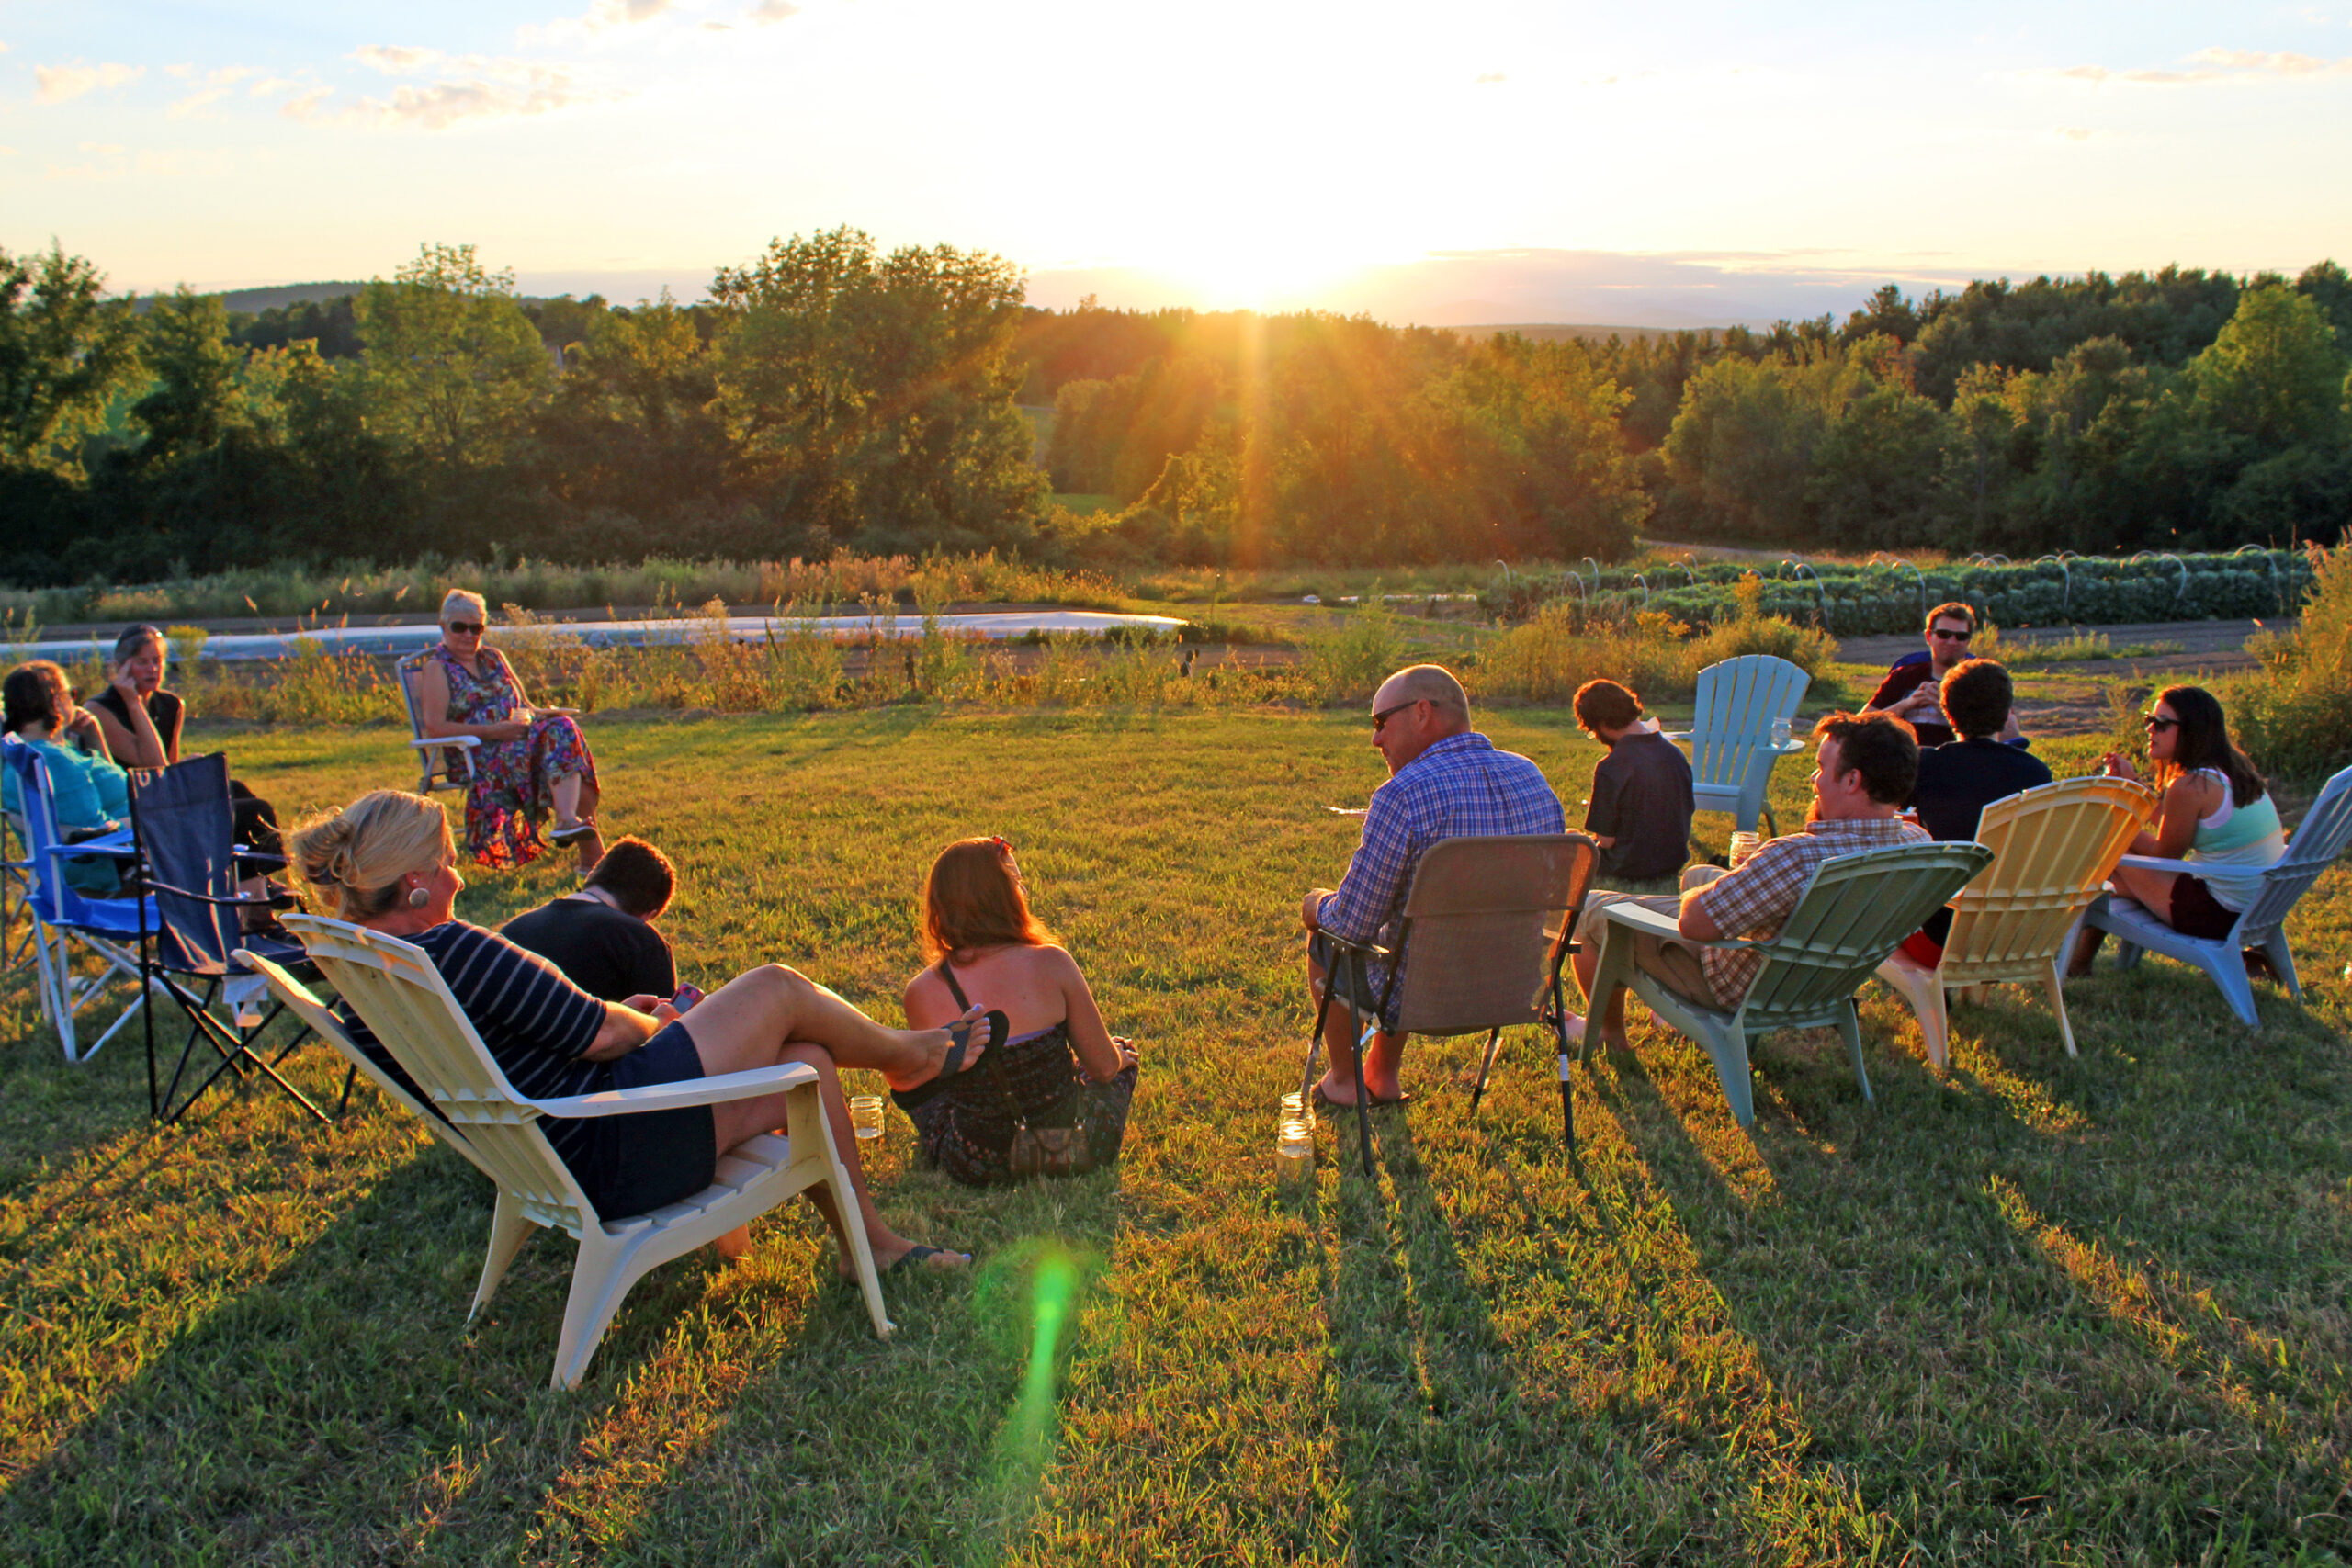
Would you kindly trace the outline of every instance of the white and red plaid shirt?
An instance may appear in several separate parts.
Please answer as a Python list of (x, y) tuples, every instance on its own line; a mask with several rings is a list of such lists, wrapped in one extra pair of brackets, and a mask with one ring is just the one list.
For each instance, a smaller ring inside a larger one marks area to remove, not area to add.
[[(1895, 818), (1812, 821), (1800, 831), (1767, 841), (1738, 869), (1704, 886), (1697, 905), (1726, 937), (1768, 940), (1776, 934), (1796, 907), (1819, 865), (1843, 856), (1931, 840), (1924, 829)], [(1702, 965), (1719, 1005), (1736, 1010), (1762, 965), (1764, 957), (1753, 948), (1701, 948)]]

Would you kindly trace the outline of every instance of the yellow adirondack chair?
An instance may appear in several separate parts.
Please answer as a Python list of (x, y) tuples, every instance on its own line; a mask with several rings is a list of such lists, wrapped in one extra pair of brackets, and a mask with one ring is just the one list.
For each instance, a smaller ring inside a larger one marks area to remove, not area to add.
[[(853, 1265), (877, 1337), (894, 1333), (861, 1225), (857, 1196), (833, 1143), (813, 1069), (797, 1064), (563, 1099), (526, 1100), (511, 1087), (427, 955), (412, 944), (341, 920), (291, 914), (284, 921), (314, 963), (455, 1129), (464, 1152), (496, 1183), (497, 1200), (488, 1252), (472, 1309), (478, 1314), (535, 1227), (560, 1228), (580, 1245), (551, 1382), (556, 1388), (575, 1388), (618, 1306), (637, 1280), (651, 1269), (707, 1244), (810, 1187), (829, 1187), (838, 1213), (848, 1215)], [(741, 1099), (787, 1090), (786, 1135), (761, 1134), (720, 1154), (712, 1187), (648, 1214), (605, 1216), (598, 1213), (537, 1125), (541, 1117), (604, 1116)]]
[(2002, 982), (2039, 983), (2046, 987), (2069, 1056), (2077, 1054), (2063, 997), (2064, 968), (2076, 925), (2154, 807), (2157, 797), (2143, 784), (2110, 777), (2061, 780), (1990, 803), (1982, 809), (1977, 841), (1995, 852), (1995, 860), (1951, 899), (1953, 919), (1939, 966), (1928, 970), (1899, 950), (1878, 967), (1877, 976), (1909, 1002), (1918, 1019), (1930, 1063), (1940, 1071), (1949, 1063), (1947, 988)]

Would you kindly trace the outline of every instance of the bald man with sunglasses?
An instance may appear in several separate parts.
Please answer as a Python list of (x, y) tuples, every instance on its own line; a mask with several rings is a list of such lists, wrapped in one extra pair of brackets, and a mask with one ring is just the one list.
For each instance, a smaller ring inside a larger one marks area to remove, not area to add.
[[(1308, 933), (1309, 1002), (1317, 1005), (1336, 963), (1325, 933), (1390, 947), (1420, 855), (1442, 838), (1562, 833), (1566, 823), (1560, 801), (1539, 767), (1526, 757), (1498, 750), (1471, 728), (1467, 697), (1456, 677), (1441, 666), (1426, 663), (1401, 670), (1385, 681), (1373, 698), (1371, 743), (1382, 755), (1392, 776), (1371, 795), (1358, 847), (1339, 888), (1310, 890), (1301, 908), (1302, 922)], [(1348, 1012), (1335, 1006), (1326, 1016), (1325, 1035), (1330, 1067), (1315, 1091), (1318, 1104), (1353, 1106), (1356, 1045)], [(1364, 1083), (1374, 1107), (1404, 1102), (1399, 1077), (1403, 1040), (1391, 1012), (1363, 1055)], [(1353, 998), (1364, 1013), (1375, 1014), (1387, 986), (1386, 967), (1369, 964), (1369, 995)]]

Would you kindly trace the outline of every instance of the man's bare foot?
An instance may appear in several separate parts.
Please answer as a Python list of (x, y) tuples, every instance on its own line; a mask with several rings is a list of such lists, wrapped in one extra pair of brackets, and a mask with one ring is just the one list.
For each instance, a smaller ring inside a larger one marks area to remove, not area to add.
[[(1328, 1072), (1316, 1087), (1316, 1096), (1322, 1103), (1340, 1108), (1351, 1108), (1356, 1104), (1353, 1076), (1343, 1077)], [(1385, 1085), (1376, 1083), (1368, 1077), (1365, 1085), (1370, 1102), (1374, 1108), (1403, 1103), (1410, 1098), (1398, 1082), (1393, 1081)]]
[(740, 1260), (752, 1247), (750, 1230), (748, 1223), (715, 1239), (710, 1245), (721, 1258), (730, 1262)]
[(921, 1066), (896, 1075), (885, 1069), (885, 1080), (893, 1090), (908, 1091), (942, 1076), (959, 1039), (967, 1039), (956, 1071), (968, 1070), (984, 1052), (1000, 1043), (992, 1038), (994, 1027), (983, 1009), (976, 1007), (969, 1009), (949, 1027), (919, 1032), (923, 1053)]

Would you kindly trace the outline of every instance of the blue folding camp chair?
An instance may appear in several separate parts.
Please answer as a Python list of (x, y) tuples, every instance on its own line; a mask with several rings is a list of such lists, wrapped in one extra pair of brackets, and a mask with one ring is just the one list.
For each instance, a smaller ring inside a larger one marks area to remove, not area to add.
[[(235, 845), (227, 759), (218, 752), (158, 770), (135, 784), (131, 794), (131, 820), (139, 855), (136, 875), (153, 914), (142, 920), (140, 953), (141, 971), (180, 1007), (190, 1027), (168, 1084), (159, 1088), (152, 1010), (146, 1026), (151, 1111), (160, 1122), (176, 1122), (208, 1089), (232, 1072), (241, 1081), (266, 1077), (322, 1122), (331, 1119), (279, 1072), (279, 1064), (310, 1035), (307, 1023), (273, 1056), (266, 1058), (252, 1046), (285, 1007), (278, 999), (247, 1012), (248, 1001), (267, 995), (263, 980), (230, 962), (239, 951), (251, 951), (284, 964), (305, 961), (300, 944), (254, 936), (241, 930), (241, 910), (269, 906), (268, 897), (241, 895), (238, 881), (259, 868), (282, 866), (284, 858), (242, 851)], [(209, 1075), (181, 1097), (180, 1089), (200, 1043), (221, 1058)]]
[[(95, 854), (127, 860), (134, 853), (129, 831), (67, 844), (59, 831), (47, 767), (39, 751), (12, 735), (0, 739), (0, 763), (16, 776), (21, 810), (11, 825), (21, 836), (24, 859), (14, 863), (22, 870), (40, 1008), (57, 1032), (67, 1062), (86, 1062), (144, 1007), (142, 991), (96, 1042), (84, 1050), (78, 1044), (76, 1017), (117, 978), (138, 982), (141, 973), (136, 946), (141, 929), (141, 901), (130, 898), (94, 898), (76, 890), (65, 880), (64, 861)], [(96, 959), (96, 975), (76, 976), (73, 969), (78, 953)], [(153, 919), (152, 901), (146, 902), (146, 919)]]

